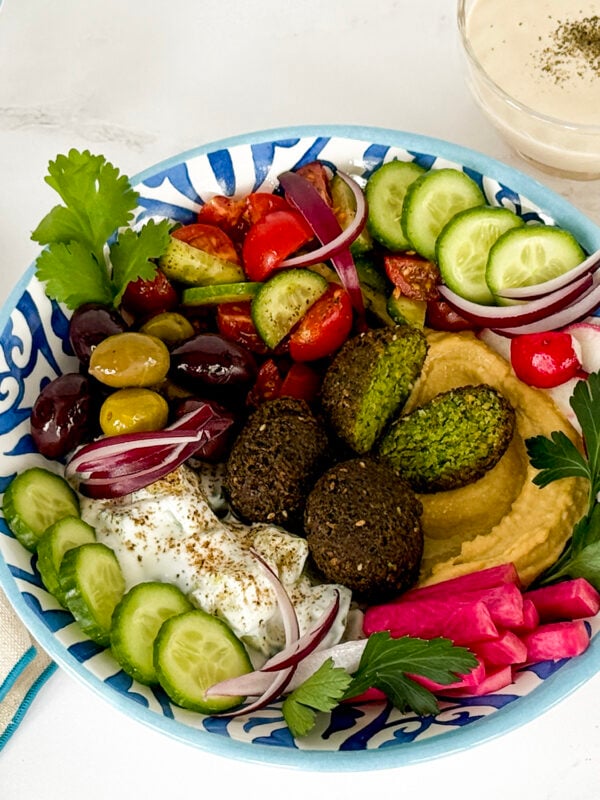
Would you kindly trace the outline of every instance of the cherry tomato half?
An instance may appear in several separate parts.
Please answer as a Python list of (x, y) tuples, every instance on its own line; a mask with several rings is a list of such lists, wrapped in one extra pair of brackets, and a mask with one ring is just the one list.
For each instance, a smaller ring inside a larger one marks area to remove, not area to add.
[(313, 369), (306, 364), (299, 362), (292, 363), (292, 364), (284, 378), (279, 392), (280, 396), (292, 397), (298, 399), (304, 400), (310, 404), (314, 401), (317, 396), (321, 383), (321, 376)]
[(247, 395), (246, 400), (247, 405), (254, 408), (260, 405), (262, 402), (279, 397), (283, 381), (280, 371), (274, 359), (267, 359), (260, 367), (257, 374), (255, 382)]
[(247, 195), (244, 199), (244, 208), (242, 213), (242, 217), (249, 227), (253, 225), (265, 216), (266, 214), (276, 210), (293, 210), (287, 201), (281, 196), (266, 192), (254, 192)]
[(242, 345), (252, 352), (259, 354), (265, 354), (269, 351), (256, 329), (251, 314), (251, 303), (249, 302), (222, 303), (217, 306), (216, 322), (219, 331), (224, 338)]
[(215, 225), (202, 223), (193, 223), (174, 230), (172, 234), (174, 238), (184, 241), (192, 246), (232, 263), (240, 264), (239, 255), (231, 238), (221, 229)]
[(292, 359), (300, 362), (317, 360), (332, 354), (344, 343), (351, 331), (353, 320), (352, 303), (348, 294), (344, 288), (336, 284), (330, 284), (325, 293), (311, 306), (298, 325), (291, 334), (289, 340), (289, 352)]
[(215, 225), (226, 233), (234, 238), (236, 233), (241, 216), (244, 210), (244, 200), (221, 195), (215, 195), (204, 203), (198, 212), (197, 217), (197, 222)]
[(276, 210), (268, 213), (251, 226), (243, 242), (242, 255), (244, 268), (249, 281), (263, 281), (290, 255), (313, 238), (313, 232), (300, 213), (294, 210)]
[(384, 269), (390, 281), (405, 297), (418, 300), (428, 300), (435, 299), (438, 295), (437, 287), (441, 280), (439, 271), (436, 265), (432, 262), (415, 253), (407, 252), (408, 253), (385, 255), (384, 260)]
[(511, 341), (510, 353), (512, 366), (518, 378), (529, 385), (540, 388), (550, 388), (559, 385), (576, 376), (581, 367), (579, 360), (573, 346), (572, 337), (567, 333), (555, 331), (543, 332), (545, 333), (524, 334), (514, 337)]
[(178, 296), (177, 292), (162, 270), (157, 268), (154, 278), (150, 280), (138, 279), (129, 283), (126, 288), (122, 298), (122, 307), (135, 316), (147, 318), (156, 314), (174, 309), (178, 303)]
[(474, 325), (459, 314), (445, 301), (440, 298), (427, 301), (426, 319), (425, 324), (432, 329), (441, 331), (456, 332), (466, 330), (472, 330)]

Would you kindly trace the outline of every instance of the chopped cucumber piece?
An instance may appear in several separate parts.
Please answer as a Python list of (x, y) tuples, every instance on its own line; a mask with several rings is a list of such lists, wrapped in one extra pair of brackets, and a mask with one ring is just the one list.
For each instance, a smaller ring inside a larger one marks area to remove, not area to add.
[(80, 510), (77, 495), (65, 479), (60, 476), (41, 467), (32, 467), (17, 475), (8, 486), (3, 499), (3, 513), (10, 530), (22, 545), (30, 551), (35, 552), (40, 537), (47, 528), (60, 519), (67, 516), (79, 516)]
[(393, 294), (388, 298), (387, 305), (387, 310), (393, 321), (397, 324), (406, 324), (413, 325), (420, 328), (424, 327), (427, 308), (427, 301), (412, 299), (401, 295), (397, 296)]
[(211, 305), (222, 303), (248, 301), (253, 299), (262, 285), (260, 282), (244, 282), (240, 282), (187, 288), (182, 291), (182, 304), (188, 306)]
[(242, 269), (239, 265), (225, 260), (193, 246), (181, 240), (171, 237), (167, 250), (159, 260), (159, 266), (169, 279), (188, 285), (195, 285), (199, 286), (243, 281), (245, 276)]
[(110, 639), (112, 653), (124, 671), (133, 678), (147, 685), (158, 683), (158, 678), (153, 661), (154, 642), (164, 621), (173, 616), (192, 610), (192, 605), (177, 586), (153, 581), (139, 584), (130, 589), (123, 597), (117, 605), (112, 616)]
[(431, 170), (415, 180), (407, 189), (402, 212), (402, 228), (412, 248), (429, 260), (434, 261), (436, 241), (441, 231), (454, 215), (468, 208), (485, 204), (485, 197), (477, 184), (464, 172), (449, 167), (437, 170)]
[(456, 214), (441, 231), (436, 244), (436, 258), (443, 281), (452, 290), (466, 299), (477, 303), (490, 305), (495, 302), (486, 282), (486, 267), (490, 249), (502, 234), (509, 230), (524, 225), (523, 220), (507, 208), (477, 206)]
[(59, 571), (59, 578), (68, 608), (86, 635), (99, 644), (106, 647), (110, 644), (110, 633), (112, 613), (125, 592), (124, 578), (118, 561), (113, 551), (103, 543), (96, 542), (88, 544), (84, 544), (67, 551), (64, 556)]
[[(356, 209), (356, 200), (352, 191), (345, 180), (341, 178), (338, 174), (335, 174), (330, 181), (330, 189), (334, 213), (342, 229), (345, 230), (351, 223), (355, 217)], [(373, 246), (373, 241), (370, 233), (366, 225), (365, 225), (357, 237), (350, 245), (350, 250), (353, 255), (357, 255), (362, 254), (371, 250)]]
[(168, 695), (177, 705), (207, 714), (224, 711), (238, 705), (245, 698), (223, 696), (207, 697), (205, 693), (208, 688), (224, 679), (235, 677), (252, 671), (252, 665), (243, 644), (223, 621), (199, 609), (195, 609), (166, 620), (161, 627), (154, 646), (154, 662), (160, 684)]
[(415, 180), (425, 173), (425, 169), (415, 162), (407, 162), (395, 160), (380, 166), (368, 179), (365, 190), (369, 210), (367, 223), (368, 229), (373, 238), (391, 250), (405, 250), (410, 249), (411, 245), (403, 230), (401, 222), (403, 205), (408, 188)]
[[(574, 267), (585, 259), (585, 253), (572, 234), (565, 230), (556, 227), (540, 225), (533, 225), (510, 230), (501, 236), (490, 250), (486, 271), (486, 280), (491, 292), (495, 295), (502, 289), (533, 285), (558, 277)], [(500, 304), (508, 302), (498, 298)]]
[(63, 518), (52, 525), (43, 533), (38, 542), (37, 551), (38, 560), (37, 564), (44, 586), (65, 608), (67, 604), (65, 596), (60, 583), (59, 572), (61, 563), (66, 552), (82, 544), (93, 543), (96, 539), (94, 528), (77, 516), (69, 516)]
[(251, 312), (254, 323), (259, 334), (268, 347), (275, 348), (326, 290), (329, 282), (323, 276), (312, 270), (306, 269), (293, 269), (276, 273), (263, 284), (252, 302)]

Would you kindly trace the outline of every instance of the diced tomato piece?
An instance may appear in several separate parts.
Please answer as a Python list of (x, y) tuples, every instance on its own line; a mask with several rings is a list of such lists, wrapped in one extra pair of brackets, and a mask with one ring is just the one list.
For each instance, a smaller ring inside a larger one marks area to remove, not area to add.
[(522, 334), (511, 339), (510, 351), (511, 363), (518, 378), (527, 384), (539, 388), (551, 388), (559, 385), (576, 376), (581, 367), (579, 360), (573, 346), (573, 341), (570, 334), (559, 331), (549, 331), (544, 333)]
[(286, 396), (304, 400), (310, 404), (315, 400), (321, 385), (321, 376), (313, 369), (304, 363), (296, 362), (291, 365), (283, 381), (280, 391), (280, 396)]
[(183, 241), (199, 249), (230, 262), (240, 264), (240, 259), (237, 250), (231, 238), (222, 229), (215, 225), (200, 223), (194, 223), (179, 228), (173, 231), (173, 237)]
[(178, 293), (162, 270), (157, 267), (154, 279), (148, 280), (138, 279), (129, 283), (126, 288), (122, 298), (122, 307), (135, 316), (145, 318), (174, 309), (178, 303)]
[(285, 259), (313, 238), (313, 231), (300, 213), (294, 210), (276, 210), (268, 213), (251, 226), (243, 242), (242, 254), (244, 268), (249, 281), (262, 281), (269, 277), (280, 265)]
[(600, 609), (600, 594), (585, 578), (576, 578), (551, 585), (528, 591), (526, 595), (534, 604), (542, 622), (554, 622), (564, 620), (569, 620), (594, 616)]
[(530, 633), (523, 634), (522, 638), (527, 648), (527, 662), (532, 663), (549, 660), (558, 660), (577, 656), (584, 652), (589, 645), (590, 637), (584, 620), (576, 620), (543, 624)]
[(327, 290), (309, 309), (290, 336), (289, 343), (290, 356), (297, 361), (314, 361), (328, 356), (337, 351), (346, 340), (351, 332), (353, 320), (352, 303), (350, 297), (344, 288), (336, 284), (330, 284)]
[(391, 254), (384, 256), (384, 267), (386, 274), (393, 285), (398, 288), (402, 295), (411, 299), (428, 301), (438, 297), (438, 286), (441, 281), (439, 270), (434, 263), (413, 252)]
[(242, 217), (248, 228), (263, 218), (266, 214), (276, 210), (294, 210), (283, 196), (265, 192), (255, 192), (247, 195), (244, 199), (244, 207)]
[(318, 161), (314, 161), (299, 167), (295, 172), (310, 182), (320, 195), (325, 202), (332, 207), (332, 199), (329, 184), (329, 176), (322, 162)]
[(203, 204), (197, 215), (197, 222), (215, 225), (225, 232), (229, 235), (235, 238), (239, 222), (244, 209), (244, 200), (220, 195), (215, 195)]
[(459, 314), (445, 301), (440, 298), (427, 300), (427, 307), (425, 324), (432, 329), (441, 331), (456, 332), (466, 330), (472, 330), (474, 327), (473, 323), (465, 319)]
[(248, 393), (246, 401), (250, 407), (257, 407), (264, 402), (268, 400), (274, 399), (280, 396), (283, 380), (276, 362), (272, 359), (267, 359), (261, 366), (258, 371), (256, 381)]
[(219, 331), (224, 338), (242, 345), (247, 349), (257, 354), (264, 354), (268, 353), (268, 348), (258, 333), (254, 324), (251, 313), (251, 302), (247, 301), (236, 303), (222, 303), (217, 306), (216, 322)]

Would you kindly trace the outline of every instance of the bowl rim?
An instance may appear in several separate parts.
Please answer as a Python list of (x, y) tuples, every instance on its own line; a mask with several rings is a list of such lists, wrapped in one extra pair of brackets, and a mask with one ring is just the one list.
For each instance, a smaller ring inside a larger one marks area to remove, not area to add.
[(466, 5), (469, 0), (457, 0), (457, 21), (461, 44), (468, 59), (482, 80), (508, 105), (538, 121), (546, 125), (553, 125), (581, 135), (600, 136), (600, 124), (580, 124), (538, 111), (514, 97), (499, 85), (487, 72), (476, 55), (466, 31), (467, 19)]
[[(0, 584), (11, 604), (32, 635), (58, 665), (125, 715), (181, 742), (222, 757), (260, 764), (315, 771), (351, 772), (390, 769), (448, 756), (506, 734), (548, 711), (597, 674), (600, 651), (600, 635), (595, 636), (585, 654), (569, 661), (526, 695), (489, 715), (460, 729), (429, 738), (390, 747), (349, 751), (289, 748), (235, 740), (161, 716), (106, 685), (101, 679), (76, 659), (44, 624), (25, 600), (4, 558), (0, 556)], [(441, 139), (388, 128), (354, 125), (325, 124), (273, 128), (241, 134), (194, 147), (161, 161), (129, 178), (134, 186), (174, 165), (198, 156), (233, 147), (288, 138), (331, 137), (376, 143), (431, 155), (458, 163), (504, 184), (573, 230), (575, 234), (600, 248), (600, 226), (594, 223), (568, 201), (526, 174), (479, 152)], [(0, 331), (4, 331), (7, 322), (34, 274), (33, 262), (16, 284), (0, 310)]]

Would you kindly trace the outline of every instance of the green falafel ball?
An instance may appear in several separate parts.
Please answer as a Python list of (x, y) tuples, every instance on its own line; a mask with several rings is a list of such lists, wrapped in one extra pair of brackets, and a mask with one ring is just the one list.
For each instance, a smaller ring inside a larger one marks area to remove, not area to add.
[(424, 333), (418, 328), (407, 325), (399, 325), (392, 327), (371, 329), (348, 340), (338, 353), (326, 372), (322, 386), (321, 401), (322, 407), (337, 436), (357, 454), (364, 454), (370, 451), (392, 417), (404, 406), (421, 371), (428, 349), (428, 345)]
[(418, 492), (426, 493), (457, 488), (476, 481), (497, 463), (506, 450), (512, 438), (515, 424), (515, 411), (505, 397), (491, 386), (483, 384), (455, 388), (437, 395), (428, 402), (393, 422), (379, 444), (378, 453), (388, 464)]

